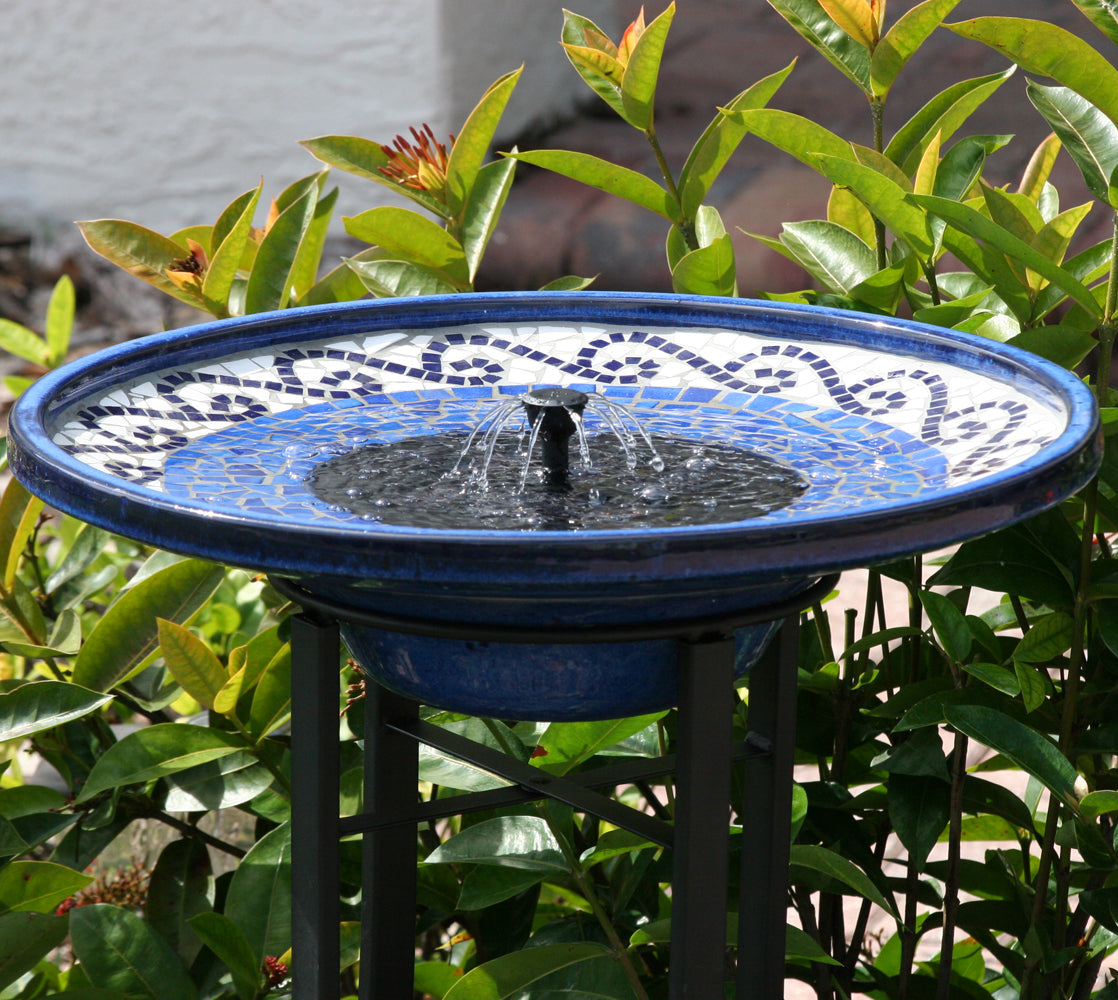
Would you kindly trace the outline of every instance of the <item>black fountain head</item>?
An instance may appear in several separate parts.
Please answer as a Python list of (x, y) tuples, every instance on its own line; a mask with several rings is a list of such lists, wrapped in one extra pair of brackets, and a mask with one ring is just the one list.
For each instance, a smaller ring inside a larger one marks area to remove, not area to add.
[(520, 395), (519, 400), (524, 408), (529, 425), (535, 428), (539, 422), (538, 438), (542, 446), (542, 462), (549, 489), (563, 491), (569, 488), (569, 440), (576, 430), (576, 424), (571, 414), (579, 417), (590, 399), (585, 393), (562, 387), (541, 387)]

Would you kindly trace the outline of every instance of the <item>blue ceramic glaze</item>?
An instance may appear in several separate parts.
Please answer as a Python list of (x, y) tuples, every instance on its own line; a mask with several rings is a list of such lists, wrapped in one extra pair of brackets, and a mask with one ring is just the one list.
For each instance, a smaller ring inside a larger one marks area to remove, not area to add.
[[(40, 379), (18, 400), (11, 417), (11, 465), (20, 480), (55, 507), (108, 529), (173, 551), (294, 578), (314, 595), (385, 614), (467, 624), (562, 626), (668, 621), (740, 611), (804, 588), (822, 574), (947, 545), (1012, 523), (1060, 501), (1090, 479), (1099, 459), (1097, 415), (1089, 392), (1076, 377), (1043, 360), (978, 337), (877, 316), (774, 303), (663, 295), (583, 292), (485, 294), (388, 300), (306, 308), (210, 323), (134, 341), (82, 359)], [(762, 518), (716, 525), (575, 532), (421, 529), (367, 522), (316, 501), (302, 481), (319, 457), (364, 441), (441, 431), (532, 384), (569, 385), (623, 401), (657, 429), (700, 437), (723, 434), (794, 467), (812, 484), (795, 502)], [(350, 635), (351, 646), (380, 680), (421, 700), (457, 710), (513, 718), (607, 718), (667, 707), (676, 699), (672, 644), (661, 640), (609, 647), (490, 645), (372, 633)], [(745, 671), (767, 636), (763, 628), (739, 637), (739, 665)]]

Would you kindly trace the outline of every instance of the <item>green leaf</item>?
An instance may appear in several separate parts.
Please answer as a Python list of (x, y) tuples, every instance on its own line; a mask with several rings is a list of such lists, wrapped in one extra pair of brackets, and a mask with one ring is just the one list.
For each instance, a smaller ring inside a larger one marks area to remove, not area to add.
[(92, 876), (76, 871), (64, 865), (40, 861), (13, 861), (0, 868), (0, 913), (17, 912), (48, 913), (63, 901), (89, 885), (93, 880)]
[(619, 83), (605, 73), (586, 50), (590, 48), (587, 37), (588, 32), (600, 39), (607, 39), (606, 33), (590, 19), (564, 9), (561, 43), (571, 64), (591, 89), (608, 104), (613, 111), (624, 120), (625, 113)]
[(328, 272), (299, 299), (300, 306), (353, 301), (363, 298), (367, 291), (356, 272), (344, 262)]
[(427, 864), (462, 863), (484, 864), (536, 872), (554, 873), (569, 872), (569, 867), (554, 836), (543, 818), (531, 815), (498, 817), (472, 825), (445, 841), (425, 858)]
[(1094, 316), (1100, 315), (1100, 307), (1092, 294), (1070, 273), (1063, 269), (1004, 228), (968, 206), (951, 200), (932, 196), (909, 195), (908, 200), (934, 214), (946, 219), (966, 234), (995, 248), (1058, 285)]
[(507, 103), (521, 75), (522, 67), (498, 78), (488, 89), (467, 118), (450, 150), (447, 166), (447, 203), (450, 211), (454, 216), (470, 200), (472, 191)]
[(291, 837), (289, 824), (284, 823), (256, 842), (239, 864), (230, 883), (224, 912), (243, 931), (259, 964), (266, 955), (282, 955), (291, 945)]
[(365, 290), (377, 297), (411, 296), (456, 293), (462, 290), (444, 280), (441, 276), (411, 262), (391, 258), (377, 247), (354, 258), (343, 258), (346, 266), (350, 268)]
[(415, 966), (414, 988), (416, 992), (434, 997), (441, 1000), (462, 974), (461, 970), (446, 961), (419, 961)]
[(151, 874), (144, 909), (145, 920), (176, 952), (184, 963), (189, 966), (201, 950), (202, 943), (188, 923), (193, 916), (212, 910), (213, 876), (207, 848), (194, 837), (170, 842), (162, 851)]
[(876, 170), (863, 164), (832, 156), (815, 156), (816, 167), (835, 184), (850, 188), (869, 209), (877, 217), (898, 237), (902, 239), (926, 260), (933, 248), (927, 217), (911, 200), (917, 197), (908, 193), (905, 189)]
[(1093, 351), (1096, 345), (1096, 341), (1091, 333), (1059, 324), (1048, 324), (1024, 331), (1007, 341), (1010, 345), (1038, 355), (1067, 369), (1073, 369)]
[(173, 950), (138, 916), (126, 909), (106, 904), (95, 904), (74, 909), (70, 915), (70, 931), (75, 957), (94, 986), (127, 994), (135, 1000), (197, 1000), (198, 993), (187, 971)]
[(245, 293), (244, 313), (250, 314), (285, 308), (292, 294), (292, 278), (302, 242), (315, 215), (318, 199), (316, 186), (309, 184), (309, 189), (279, 214), (260, 243)]
[(876, 253), (857, 236), (843, 227), (829, 221), (812, 220), (784, 224), (779, 240), (807, 272), (820, 281), (825, 288), (837, 294), (850, 294), (854, 288), (877, 271)]
[(1059, 83), (1075, 91), (1098, 108), (1113, 122), (1118, 123), (1118, 72), (1110, 62), (1086, 42), (1055, 24), (1023, 18), (1001, 17), (981, 17), (946, 26), (960, 35), (983, 43), (1004, 55), (1028, 71), (1053, 78)]
[[(508, 786), (508, 782), (477, 766), (438, 749), (421, 744), (419, 750), (419, 779), (436, 785), (465, 791), (479, 791)], [(529, 751), (510, 728), (500, 721), (466, 718), (439, 724), (440, 728), (501, 752), (513, 751), (513, 755), (525, 763), (529, 758)]]
[(575, 275), (566, 275), (548, 282), (539, 289), (543, 291), (580, 291), (590, 286), (596, 280), (597, 275), (589, 278)]
[(1036, 621), (1014, 649), (1013, 656), (1015, 660), (1030, 663), (1044, 663), (1055, 659), (1070, 648), (1075, 636), (1075, 623), (1071, 616), (1062, 612), (1055, 612), (1044, 616)]
[(172, 812), (206, 812), (233, 807), (250, 801), (270, 786), (274, 780), (272, 774), (248, 752), (232, 754), (167, 776), (168, 791), (164, 804), (166, 810)]
[(77, 222), (77, 224), (90, 248), (114, 264), (176, 299), (196, 308), (201, 305), (198, 297), (181, 289), (166, 277), (165, 272), (176, 259), (184, 258), (188, 253), (185, 243), (181, 245), (153, 231), (127, 221), (110, 219)]
[(161, 723), (134, 731), (110, 747), (96, 760), (77, 801), (84, 802), (101, 792), (130, 784), (145, 782), (244, 750), (244, 740), (237, 736), (206, 727), (181, 723)]
[(820, 153), (854, 160), (854, 152), (850, 142), (842, 138), (811, 119), (778, 109), (760, 108), (735, 112), (727, 117), (737, 122), (750, 133), (783, 150), (813, 169), (819, 170), (814, 157)]
[(652, 127), (655, 95), (666, 40), (675, 12), (674, 0), (664, 11), (651, 22), (640, 36), (630, 54), (621, 83), (621, 94), (624, 120), (644, 132)]
[(963, 669), (969, 674), (995, 690), (1015, 698), (1021, 691), (1020, 683), (1015, 672), (997, 664), (978, 662), (963, 664)]
[(1044, 704), (1047, 691), (1047, 685), (1040, 671), (1030, 663), (1015, 658), (1013, 662), (1014, 671), (1018, 681), (1022, 700), (1028, 712), (1034, 711)]
[(365, 211), (357, 216), (344, 218), (346, 231), (354, 237), (376, 245), (395, 257), (412, 262), (429, 271), (447, 284), (459, 290), (467, 290), (470, 282), (469, 267), (463, 247), (452, 235), (432, 221), (410, 210), (389, 206), (383, 206)]
[(880, 40), (872, 53), (870, 61), (870, 74), (871, 90), (876, 97), (885, 98), (900, 71), (914, 53), (941, 23), (943, 18), (956, 6), (959, 0), (926, 0), (906, 12)]
[(507, 158), (486, 165), (480, 168), (463, 210), (460, 229), (462, 246), (467, 260), (469, 280), (473, 282), (486, 248), (498, 222), (513, 181), (516, 164), (515, 159)]
[(29, 328), (11, 320), (0, 318), (0, 349), (37, 365), (46, 365), (49, 359), (49, 349), (45, 341)]
[(258, 742), (285, 722), (291, 715), (291, 645), (285, 644), (276, 654), (262, 673), (256, 687), (250, 711), (248, 730)]
[(8, 482), (0, 499), (0, 553), (4, 554), (2, 585), (5, 591), (13, 589), (26, 544), (36, 529), (39, 516), (44, 506), (43, 501), (33, 495), (17, 480), (13, 478)]
[(1118, 791), (1111, 789), (1104, 789), (1088, 793), (1080, 802), (1080, 812), (1087, 820), (1093, 820), (1106, 813), (1118, 811)]
[(794, 879), (798, 868), (819, 873), (830, 879), (834, 879), (851, 889), (853, 893), (871, 901), (891, 915), (895, 916), (896, 912), (893, 906), (864, 872), (853, 863), (830, 849), (818, 845), (794, 844), (791, 848), (791, 866)]
[(462, 881), (461, 889), (457, 902), (457, 908), (463, 910), (482, 910), (515, 897), (536, 885), (555, 876), (556, 872), (548, 870), (529, 870), (487, 865), (478, 865), (469, 867)]
[(45, 339), (48, 349), (46, 364), (52, 368), (62, 363), (67, 353), (70, 343), (74, 320), (76, 304), (74, 285), (70, 277), (64, 274), (56, 281), (48, 305), (45, 326)]
[(914, 172), (929, 141), (938, 134), (942, 144), (946, 144), (959, 128), (1015, 71), (1016, 67), (1011, 66), (1002, 72), (967, 80), (951, 86), (934, 96), (902, 126), (886, 146), (885, 154), (909, 176)]
[(242, 1000), (252, 1000), (259, 995), (265, 985), (260, 962), (256, 957), (250, 944), (238, 925), (226, 915), (214, 912), (204, 912), (190, 918), (189, 925), (207, 947), (211, 949), (230, 971), (237, 996)]
[(52, 951), (63, 943), (67, 935), (69, 923), (67, 917), (31, 912), (14, 912), (0, 916), (0, 990), (4, 989), (31, 970)]
[(568, 944), (548, 945), (525, 949), (492, 960), (474, 968), (454, 984), (445, 994), (444, 1000), (505, 1000), (527, 989), (546, 976), (582, 963), (590, 963), (610, 956), (608, 950), (602, 945), (582, 942)]
[(951, 789), (949, 784), (936, 778), (895, 774), (890, 777), (887, 787), (888, 814), (894, 830), (907, 852), (917, 871), (923, 871), (929, 854), (949, 822)]
[(872, 93), (870, 74), (870, 58), (868, 50), (849, 35), (830, 18), (815, 0), (769, 0), (770, 5), (807, 41), (831, 63), (868, 95)]
[(1115, 6), (1114, 0), (1072, 0), (1084, 15), (1113, 43), (1118, 44), (1118, 10)]
[(735, 112), (762, 107), (769, 101), (786, 79), (795, 65), (794, 61), (783, 69), (760, 80), (736, 96), (720, 111), (693, 146), (679, 175), (678, 184), (683, 215), (688, 218), (693, 218), (726, 163), (748, 131), (745, 123), (732, 117)]
[(731, 237), (727, 234), (720, 237), (710, 244), (686, 254), (672, 270), (672, 285), (675, 292), (683, 294), (695, 294), (721, 296), (737, 296), (737, 289), (735, 260)]
[(157, 618), (158, 641), (168, 668), (178, 684), (203, 707), (211, 710), (214, 706), (214, 699), (227, 681), (226, 669), (208, 644), (182, 625)]
[(372, 180), (411, 200), (440, 218), (448, 218), (450, 213), (445, 203), (427, 191), (404, 186), (380, 172), (379, 168), (388, 165), (390, 161), (381, 144), (372, 140), (350, 136), (328, 135), (300, 141), (301, 145), (321, 161), (346, 172)]
[(621, 742), (662, 718), (665, 713), (661, 712), (626, 719), (580, 722), (555, 722), (550, 724), (541, 736), (538, 746), (547, 753), (536, 758), (534, 763), (547, 772), (560, 775), (568, 773), (578, 765), (601, 751)]
[(924, 609), (940, 642), (949, 658), (958, 663), (966, 659), (970, 653), (972, 641), (971, 631), (964, 615), (948, 597), (930, 590), (922, 590), (919, 596)]
[(1046, 87), (1029, 80), (1026, 85), (1029, 99), (1050, 125), (1078, 167), (1090, 192), (1105, 203), (1110, 203), (1110, 179), (1118, 165), (1118, 126), (1084, 98), (1069, 88), (1059, 87)]
[(1077, 808), (1077, 799), (1074, 793), (1075, 769), (1049, 737), (998, 710), (978, 705), (957, 705), (945, 704), (943, 713), (945, 721), (960, 732), (979, 743), (996, 751), (1037, 779), (1073, 808)]
[(262, 188), (262, 182), (255, 189), (245, 192), (229, 206), (219, 219), (214, 228), (214, 240), (218, 242), (203, 281), (202, 290), (210, 310), (220, 317), (229, 316), (227, 305), (232, 287), (243, 259), (250, 238), (253, 220)]
[(515, 153), (516, 159), (557, 173), (624, 199), (656, 213), (673, 222), (680, 218), (680, 207), (670, 193), (646, 175), (592, 155), (574, 151), (554, 150), (532, 150)]
[(24, 683), (9, 692), (0, 694), (0, 742), (25, 738), (41, 731), (58, 727), (95, 711), (112, 700), (112, 696), (89, 690), (73, 683), (48, 680), (36, 680)]
[(193, 618), (221, 584), (225, 574), (223, 567), (197, 560), (182, 560), (165, 567), (124, 592), (110, 607), (88, 636), (74, 664), (73, 682), (98, 691), (106, 691), (139, 672), (158, 645), (158, 618), (184, 625)]
[(785, 955), (788, 960), (798, 959), (828, 965), (840, 966), (842, 964), (828, 954), (812, 937), (800, 928), (787, 923), (785, 939)]

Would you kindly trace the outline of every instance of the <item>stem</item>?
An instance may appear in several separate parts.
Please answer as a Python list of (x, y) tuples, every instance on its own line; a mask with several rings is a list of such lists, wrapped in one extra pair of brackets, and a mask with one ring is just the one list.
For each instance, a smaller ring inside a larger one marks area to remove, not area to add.
[(603, 907), (593, 884), (587, 877), (565, 836), (556, 826), (549, 808), (545, 803), (540, 810), (549, 828), (560, 847), (580, 894), (585, 898), (614, 951), (638, 1000), (649, 1000), (648, 996), (628, 952), (610, 918)]
[(905, 893), (905, 912), (901, 932), (901, 951), (898, 981), (898, 1000), (908, 1000), (909, 980), (913, 965), (918, 938), (916, 927), (918, 901), (917, 896), (920, 880), (915, 859), (910, 855), (907, 860), (907, 867)]
[(185, 835), (199, 839), (208, 845), (239, 859), (245, 857), (246, 851), (240, 848), (221, 840), (193, 825), (178, 819), (172, 815), (155, 808), (149, 815)]
[(952, 970), (954, 941), (960, 886), (961, 832), (963, 805), (963, 789), (966, 770), (967, 736), (956, 732), (952, 754), (952, 780), (950, 804), (949, 849), (943, 908), (943, 925), (937, 983), (936, 1000), (948, 1000), (951, 991), (950, 980)]
[(695, 230), (694, 220), (682, 217), (682, 202), (677, 185), (671, 171), (655, 131), (654, 125), (650, 123), (645, 131), (645, 135), (652, 149), (662, 176), (672, 197), (680, 207), (681, 217), (678, 223), (678, 227), (689, 249), (693, 251), (700, 248)]
[[(881, 154), (884, 149), (883, 131), (884, 115), (884, 102), (879, 98), (875, 96), (869, 98), (873, 123), (873, 133), (874, 149)], [(874, 217), (875, 238), (877, 257), (877, 270), (884, 270), (887, 266), (886, 227), (882, 221)]]

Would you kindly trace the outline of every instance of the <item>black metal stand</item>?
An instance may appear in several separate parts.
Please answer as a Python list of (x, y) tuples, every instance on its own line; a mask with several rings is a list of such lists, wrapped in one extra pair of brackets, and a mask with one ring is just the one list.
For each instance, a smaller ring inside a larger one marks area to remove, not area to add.
[[(362, 1000), (406, 1000), (413, 993), (416, 823), (545, 797), (558, 800), (674, 850), (670, 1000), (710, 1000), (723, 997), (731, 775), (734, 761), (746, 762), (736, 1000), (781, 1000), (783, 993), (785, 919), (790, 832), (799, 612), (834, 587), (834, 575), (793, 598), (732, 616), (685, 622), (579, 630), (495, 629), (389, 618), (325, 602), (282, 580), (272, 582), (306, 610), (293, 623), (292, 790), (294, 1000), (337, 1000), (339, 974), (338, 837), (363, 834)], [(509, 642), (606, 642), (674, 635), (679, 647), (678, 753), (558, 777), (420, 720), (417, 703), (371, 683), (366, 686), (364, 814), (338, 819), (338, 620), (399, 631)], [(509, 787), (418, 803), (418, 746), (422, 742), (509, 780)], [(732, 738), (734, 628), (782, 620), (778, 655), (754, 665), (749, 679), (749, 733), (744, 744), (735, 747)], [(675, 772), (676, 810), (674, 827), (596, 791)]]

